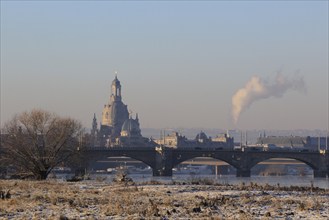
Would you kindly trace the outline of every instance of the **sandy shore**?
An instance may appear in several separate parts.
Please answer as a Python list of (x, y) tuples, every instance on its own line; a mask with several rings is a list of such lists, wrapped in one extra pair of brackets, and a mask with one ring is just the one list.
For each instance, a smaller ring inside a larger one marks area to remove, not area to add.
[(0, 180), (0, 189), (7, 198), (0, 199), (0, 219), (329, 219), (329, 191), (310, 187), (299, 187), (261, 186), (256, 184), (235, 186), (225, 185), (206, 185), (202, 181), (196, 184), (184, 183), (163, 184), (155, 182), (147, 183), (140, 183), (136, 185), (129, 185), (96, 181), (71, 182), (43, 181)]

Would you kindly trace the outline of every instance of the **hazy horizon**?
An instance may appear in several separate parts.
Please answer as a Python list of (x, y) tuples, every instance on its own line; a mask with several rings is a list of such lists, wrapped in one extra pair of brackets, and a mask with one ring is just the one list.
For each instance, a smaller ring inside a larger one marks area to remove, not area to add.
[(45, 109), (63, 116), (69, 116), (80, 120), (84, 127), (90, 128), (94, 112), (100, 124), (103, 105), (108, 103), (111, 82), (118, 70), (118, 78), (121, 82), (123, 101), (134, 114), (138, 112), (142, 128), (169, 128), (268, 129), (288, 130), (301, 129), (316, 129), (327, 130), (329, 125), (328, 95), (329, 91), (328, 53), (328, 1), (272, 1), (260, 2), (194, 1), (126, 2), (110, 1), (82, 2), (48, 1), (1, 1), (1, 126), (16, 114), (36, 108)]

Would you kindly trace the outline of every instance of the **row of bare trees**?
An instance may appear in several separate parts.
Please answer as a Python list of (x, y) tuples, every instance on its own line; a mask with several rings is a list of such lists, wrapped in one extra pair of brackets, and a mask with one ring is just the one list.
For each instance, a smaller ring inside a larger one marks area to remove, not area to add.
[(32, 111), (19, 114), (6, 123), (2, 129), (1, 134), (0, 165), (5, 166), (13, 166), (21, 174), (32, 176), (37, 179), (46, 179), (49, 173), (57, 166), (64, 163), (68, 164), (78, 160), (80, 154), (85, 145), (83, 130), (80, 122), (71, 118), (65, 118), (43, 110), (32, 110)]

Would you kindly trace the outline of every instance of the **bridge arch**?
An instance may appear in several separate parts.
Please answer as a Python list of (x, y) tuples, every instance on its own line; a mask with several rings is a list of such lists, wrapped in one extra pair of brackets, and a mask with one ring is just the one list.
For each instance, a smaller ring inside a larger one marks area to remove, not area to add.
[(119, 157), (125, 157), (130, 158), (143, 163), (148, 166), (149, 166), (153, 169), (156, 165), (155, 156), (155, 151), (148, 149), (138, 149), (140, 150), (134, 149), (113, 149), (103, 148), (105, 149), (91, 150), (90, 151), (86, 153), (88, 154), (89, 168), (93, 168), (91, 167), (98, 161), (103, 160), (107, 160), (108, 158)]
[(202, 154), (196, 153), (189, 153), (181, 154), (177, 153), (179, 154), (173, 155), (172, 167), (175, 167), (180, 164), (186, 161), (191, 160), (195, 158), (201, 158), (199, 157), (207, 158), (211, 158), (220, 161), (222, 161), (233, 167), (237, 169), (239, 168), (239, 164), (235, 162), (232, 160), (232, 156), (223, 155), (211, 154), (213, 153), (208, 154), (200, 153)]
[(212, 157), (195, 157), (181, 162), (173, 167), (173, 175), (190, 174), (202, 175), (225, 174), (230, 174), (233, 172), (235, 173), (236, 168), (232, 166), (228, 163), (225, 161)]
[(272, 159), (276, 159), (280, 158), (285, 159), (292, 159), (303, 163), (307, 165), (313, 169), (314, 170), (315, 170), (319, 169), (318, 165), (314, 161), (306, 159), (301, 158), (297, 156), (292, 156), (292, 155), (290, 156), (283, 156), (285, 157), (279, 156), (267, 156), (260, 158), (254, 158), (250, 164), (249, 162), (249, 167), (250, 169), (257, 165), (258, 164), (265, 161)]
[(254, 175), (266, 176), (271, 175), (300, 175), (302, 176), (312, 174), (309, 172), (315, 170), (309, 165), (299, 160), (288, 158), (269, 158), (271, 159), (264, 160), (260, 162), (252, 167), (251, 168), (251, 174)]
[(287, 151), (280, 151), (264, 152), (258, 151), (260, 152), (246, 152), (245, 162), (243, 166), (244, 171), (245, 170), (249, 170), (249, 174), (251, 169), (252, 168), (259, 163), (265, 161), (269, 159), (278, 158), (284, 158), (293, 159), (301, 162), (307, 165), (313, 169), (314, 178), (315, 177), (326, 177), (328, 170), (326, 163), (327, 165), (327, 159), (326, 155), (323, 155), (318, 152), (309, 152)]
[(108, 168), (112, 168), (123, 167), (132, 168), (132, 166), (138, 168), (143, 168), (149, 166), (150, 168), (150, 165), (140, 160), (127, 156), (109, 156), (111, 157), (102, 158), (92, 161), (90, 165), (90, 168), (95, 169), (104, 170)]

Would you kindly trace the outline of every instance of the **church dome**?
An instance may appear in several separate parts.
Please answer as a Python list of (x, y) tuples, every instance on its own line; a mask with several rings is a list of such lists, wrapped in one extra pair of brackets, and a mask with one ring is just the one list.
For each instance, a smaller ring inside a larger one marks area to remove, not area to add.
[(208, 139), (207, 135), (203, 132), (202, 131), (198, 134), (197, 135), (195, 139), (195, 140), (204, 142), (208, 140)]
[(111, 115), (111, 119), (113, 126), (116, 123), (122, 123), (127, 119), (129, 114), (127, 108), (128, 107), (121, 102), (119, 101), (113, 101), (110, 109)]
[(131, 119), (127, 119), (123, 124), (121, 132), (121, 136), (141, 136), (141, 132), (138, 121), (134, 119), (130, 118)]

